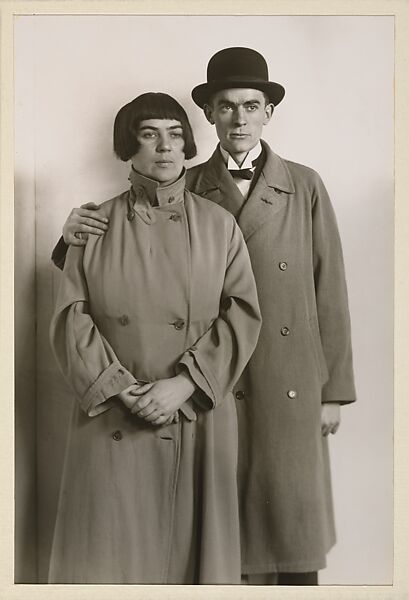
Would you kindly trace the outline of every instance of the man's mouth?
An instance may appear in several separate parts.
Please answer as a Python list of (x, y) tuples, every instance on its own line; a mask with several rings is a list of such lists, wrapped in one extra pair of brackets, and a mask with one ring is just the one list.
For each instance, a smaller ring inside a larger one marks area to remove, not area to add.
[(236, 139), (243, 139), (249, 136), (249, 134), (236, 132), (234, 132), (230, 134), (230, 137)]

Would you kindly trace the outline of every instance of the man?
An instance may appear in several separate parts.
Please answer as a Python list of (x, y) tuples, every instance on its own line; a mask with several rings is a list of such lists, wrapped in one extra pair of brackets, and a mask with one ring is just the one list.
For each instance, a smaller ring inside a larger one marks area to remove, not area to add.
[[(243, 583), (256, 584), (312, 585), (318, 583), (317, 571), (325, 567), (327, 553), (335, 541), (327, 436), (337, 431), (340, 420), (340, 405), (355, 401), (349, 315), (342, 252), (335, 216), (326, 190), (318, 174), (307, 167), (279, 158), (261, 138), (262, 129), (271, 119), (274, 110), (286, 93), (280, 84), (269, 81), (267, 63), (257, 51), (245, 48), (227, 48), (215, 54), (208, 63), (207, 82), (193, 88), (192, 97), (211, 125), (215, 125), (220, 144), (208, 161), (188, 170), (187, 186), (193, 191), (220, 204), (235, 216), (247, 242), (258, 290), (263, 323), (257, 348), (234, 391), (239, 419), (239, 470), (238, 477), (241, 520)], [(75, 209), (64, 226), (64, 237), (68, 243), (87, 243), (75, 237), (76, 232), (101, 233), (106, 226), (94, 211), (94, 204)], [(54, 262), (63, 263), (64, 244), (61, 240), (53, 255)]]

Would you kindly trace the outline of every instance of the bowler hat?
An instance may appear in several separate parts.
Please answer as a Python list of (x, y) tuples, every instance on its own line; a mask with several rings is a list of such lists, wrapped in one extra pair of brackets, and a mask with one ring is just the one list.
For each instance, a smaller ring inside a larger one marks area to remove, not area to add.
[(213, 55), (208, 64), (207, 71), (207, 82), (196, 86), (192, 91), (192, 98), (197, 105), (202, 108), (212, 94), (222, 89), (237, 88), (248, 88), (262, 90), (268, 97), (270, 102), (275, 106), (284, 98), (285, 90), (280, 84), (268, 81), (268, 66), (263, 56), (258, 52), (252, 49), (241, 47), (230, 47), (222, 50)]

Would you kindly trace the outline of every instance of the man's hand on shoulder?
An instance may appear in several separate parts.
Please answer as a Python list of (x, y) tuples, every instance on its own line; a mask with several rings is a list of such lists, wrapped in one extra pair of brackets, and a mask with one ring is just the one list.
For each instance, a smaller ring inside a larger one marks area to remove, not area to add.
[(83, 205), (79, 208), (74, 208), (68, 217), (63, 227), (63, 236), (64, 242), (68, 245), (80, 246), (85, 245), (89, 233), (99, 235), (103, 235), (108, 228), (108, 219), (98, 213), (99, 206), (92, 202)]
[(328, 436), (330, 433), (335, 434), (339, 427), (341, 419), (340, 412), (340, 404), (336, 402), (328, 402), (322, 404), (321, 411), (321, 431), (323, 436)]

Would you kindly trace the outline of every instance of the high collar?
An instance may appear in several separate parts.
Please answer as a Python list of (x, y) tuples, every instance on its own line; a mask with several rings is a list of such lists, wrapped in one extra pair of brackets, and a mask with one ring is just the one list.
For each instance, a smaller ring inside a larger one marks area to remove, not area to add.
[(246, 169), (253, 169), (253, 160), (257, 159), (260, 155), (262, 151), (262, 147), (260, 141), (259, 141), (256, 146), (249, 151), (241, 165), (238, 165), (234, 159), (229, 152), (224, 149), (220, 144), (219, 147), (221, 153), (225, 164), (229, 170)]
[[(202, 175), (196, 189), (196, 193), (200, 195), (206, 195), (210, 191), (222, 188), (227, 192), (235, 187), (234, 183), (229, 174), (221, 157), (220, 146), (218, 145), (210, 159), (202, 166)], [(263, 177), (267, 186), (273, 189), (278, 189), (286, 193), (293, 194), (295, 190), (292, 178), (287, 166), (282, 158), (273, 152), (266, 142), (261, 139), (261, 144), (266, 154), (266, 159), (259, 177)], [(188, 176), (188, 186), (189, 184), (189, 174)]]
[(141, 204), (146, 206), (148, 204), (153, 207), (158, 206), (160, 207), (178, 203), (183, 201), (185, 185), (185, 170), (184, 168), (181, 175), (176, 181), (169, 185), (165, 186), (160, 186), (158, 182), (140, 174), (132, 167), (129, 177), (132, 186), (134, 205)]

